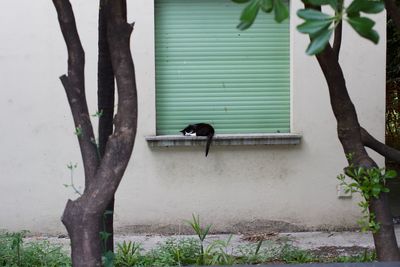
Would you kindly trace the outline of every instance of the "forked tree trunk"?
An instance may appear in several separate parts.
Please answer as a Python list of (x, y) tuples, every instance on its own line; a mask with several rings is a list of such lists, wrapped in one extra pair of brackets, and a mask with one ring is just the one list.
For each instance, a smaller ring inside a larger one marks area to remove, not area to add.
[(69, 200), (63, 214), (62, 220), (66, 227), (71, 239), (72, 251), (72, 261), (74, 267), (83, 267), (102, 266), (101, 255), (102, 250), (100, 236), (103, 215), (108, 205), (113, 198), (128, 164), (135, 140), (137, 124), (137, 97), (134, 67), (130, 50), (130, 38), (133, 26), (126, 23), (126, 0), (105, 0), (107, 23), (107, 38), (112, 66), (117, 81), (118, 93), (118, 104), (117, 114), (114, 120), (115, 130), (109, 138), (100, 164), (85, 96), (84, 79), (84, 52), (77, 31), (73, 12), (69, 0), (53, 0), (58, 16), (60, 25), (68, 50), (68, 74), (61, 77), (69, 102), (75, 125), (79, 130), (78, 138), (85, 169), (85, 189), (83, 195), (76, 200)]

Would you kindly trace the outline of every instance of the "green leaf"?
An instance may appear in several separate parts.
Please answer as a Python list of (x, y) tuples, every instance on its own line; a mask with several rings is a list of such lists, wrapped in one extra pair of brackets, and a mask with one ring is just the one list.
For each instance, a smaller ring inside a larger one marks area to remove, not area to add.
[(237, 27), (238, 29), (243, 30), (248, 29), (253, 23), (254, 22), (260, 8), (258, 0), (253, 0), (251, 3), (244, 8), (241, 15), (240, 20), (241, 21)]
[(372, 189), (372, 194), (374, 197), (378, 197), (381, 191), (381, 187), (379, 186), (374, 186)]
[(332, 20), (334, 19), (330, 16), (319, 11), (311, 9), (301, 9), (297, 11), (297, 15), (301, 18), (305, 20), (316, 20), (321, 21), (328, 20)]
[(387, 193), (390, 192), (390, 189), (385, 187), (382, 189), (382, 193), (383, 192)]
[(281, 0), (273, 0), (274, 2), (273, 6), (274, 4), (275, 21), (277, 21), (279, 23), (289, 17), (289, 11), (287, 5)]
[(273, 0), (261, 0), (260, 5), (261, 9), (265, 12), (268, 13), (272, 11), (273, 7)]
[(355, 177), (354, 169), (349, 167), (350, 168), (345, 168), (345, 174), (350, 177), (353, 178)]
[(297, 30), (302, 33), (308, 33), (306, 34), (314, 35), (320, 31), (326, 28), (328, 28), (331, 23), (331, 21), (307, 21), (302, 24), (298, 26), (297, 25)]
[(355, 173), (357, 177), (361, 177), (363, 174), (364, 176), (365, 170), (363, 167), (359, 167), (355, 169)]
[(351, 182), (349, 186), (354, 187), (358, 187), (358, 183), (354, 182), (352, 184)]
[(322, 31), (317, 35), (314, 38), (311, 42), (306, 51), (307, 54), (310, 55), (314, 55), (319, 53), (322, 52), (328, 43), (333, 31), (332, 29), (327, 29)]
[(230, 0), (236, 3), (245, 3), (251, 1), (249, 0)]
[(204, 240), (207, 236), (209, 232), (209, 231), (212, 226), (210, 223), (209, 225), (207, 225), (205, 229), (203, 231), (202, 240), (200, 241), (204, 241)]
[(396, 177), (397, 177), (397, 172), (394, 170), (389, 170), (385, 172), (385, 178), (388, 179), (392, 179)]
[(342, 181), (341, 185), (342, 184), (346, 184), (344, 182), (345, 176), (343, 174), (339, 174), (337, 177), (338, 180)]
[(378, 33), (374, 30), (372, 28), (375, 24), (376, 23), (372, 20), (366, 17), (349, 17), (347, 20), (354, 30), (361, 36), (372, 41), (373, 43), (377, 44), (379, 41), (379, 37)]
[(349, 17), (351, 17), (358, 16), (359, 12), (362, 12), (372, 14), (380, 13), (384, 8), (384, 3), (380, 1), (360, 0), (354, 0), (346, 10), (347, 13)]

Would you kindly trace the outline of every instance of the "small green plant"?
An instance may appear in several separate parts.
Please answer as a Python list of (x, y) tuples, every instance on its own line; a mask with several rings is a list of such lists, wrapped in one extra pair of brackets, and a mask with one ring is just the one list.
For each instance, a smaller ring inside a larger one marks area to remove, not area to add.
[(81, 196), (82, 194), (75, 185), (74, 182), (74, 171), (77, 167), (77, 163), (73, 164), (70, 162), (67, 166), (67, 167), (70, 171), (70, 183), (68, 184), (64, 184), (64, 185), (66, 188), (71, 187), (74, 191), (77, 194)]
[[(370, 230), (375, 233), (380, 230), (380, 224), (376, 220), (375, 214), (371, 212), (369, 214), (369, 209), (370, 203), (373, 198), (379, 198), (380, 194), (389, 192), (389, 188), (386, 186), (387, 180), (395, 178), (397, 175), (394, 170), (386, 170), (383, 168), (372, 168), (366, 169), (362, 167), (356, 167), (351, 163), (350, 166), (345, 169), (345, 174), (354, 180), (350, 183), (345, 181), (345, 175), (341, 174), (337, 177), (341, 183), (345, 188), (346, 192), (356, 192), (360, 193), (364, 200), (357, 204), (362, 208), (363, 218), (359, 222), (360, 227), (364, 231)], [(351, 162), (351, 154), (347, 157)]]
[(16, 251), (16, 256), (18, 264), (19, 267), (21, 264), (21, 249), (23, 242), (23, 237), (24, 239), (25, 235), (27, 232), (23, 231), (25, 232), (18, 232), (9, 234), (9, 235), (11, 238), (11, 249)]
[(140, 251), (141, 252), (142, 248), (140, 243), (132, 242), (131, 241), (127, 242), (124, 241), (122, 244), (117, 244), (117, 250), (115, 260), (115, 265), (118, 266), (133, 266), (137, 265), (140, 261), (142, 256), (141, 255)]
[(210, 224), (208, 225), (204, 228), (201, 227), (199, 215), (192, 214), (192, 221), (187, 221), (187, 222), (192, 228), (194, 230), (200, 241), (200, 255), (199, 259), (197, 263), (200, 265), (204, 265), (205, 264), (204, 257), (204, 252), (205, 254), (204, 247), (204, 241), (207, 236), (212, 225)]
[(207, 246), (205, 250), (203, 260), (204, 258), (204, 264), (207, 265), (232, 265), (236, 263), (236, 258), (233, 254), (233, 251), (228, 251), (232, 237), (232, 235), (230, 235), (227, 240), (216, 240)]
[(311, 253), (305, 250), (299, 249), (289, 244), (285, 244), (281, 249), (279, 257), (281, 260), (287, 263), (307, 263), (314, 262), (318, 261)]
[(101, 111), (95, 111), (97, 112), (91, 115), (92, 117), (96, 117), (99, 118), (103, 116), (103, 110), (99, 110)]
[(79, 137), (81, 137), (83, 133), (81, 126), (79, 126), (75, 128), (74, 134)]
[(104, 267), (114, 267), (115, 255), (112, 251), (108, 251), (104, 253), (103, 252), (102, 258), (102, 262)]
[[(276, 258), (279, 253), (277, 252), (279, 247), (278, 245), (272, 242), (268, 241), (260, 240), (255, 244), (251, 244), (241, 245), (237, 247), (236, 252), (238, 256), (236, 260), (238, 264), (262, 264), (260, 263), (271, 261)], [(265, 244), (267, 242), (267, 247)], [(264, 246), (262, 247), (263, 243)]]
[(168, 238), (164, 243), (160, 244), (146, 255), (144, 260), (141, 262), (146, 262), (148, 265), (145, 266), (178, 266), (195, 265), (200, 257), (200, 245), (199, 241), (193, 238), (186, 238), (180, 239)]

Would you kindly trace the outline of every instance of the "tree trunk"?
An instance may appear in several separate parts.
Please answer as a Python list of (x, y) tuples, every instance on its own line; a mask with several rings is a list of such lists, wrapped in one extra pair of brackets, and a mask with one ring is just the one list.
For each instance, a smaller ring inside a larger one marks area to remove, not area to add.
[(75, 267), (102, 266), (101, 255), (102, 257), (102, 250), (100, 234), (102, 230), (102, 218), (101, 214), (96, 214), (91, 212), (84, 208), (85, 204), (80, 201), (69, 201), (65, 209), (62, 219), (62, 221), (66, 227), (71, 240), (71, 249), (72, 265)]
[(85, 97), (84, 80), (84, 54), (77, 30), (72, 8), (68, 0), (53, 0), (58, 15), (60, 27), (68, 49), (68, 76), (64, 75), (60, 77), (65, 89), (75, 124), (79, 130), (77, 135), (81, 148), (81, 152), (85, 169), (85, 190), (82, 196), (73, 201), (69, 200), (65, 209), (62, 219), (71, 238), (73, 267), (84, 267), (101, 266), (102, 262), (101, 257), (102, 250), (100, 233), (103, 229), (102, 224), (103, 216), (107, 207), (112, 200), (120, 183), (129, 161), (135, 141), (137, 125), (137, 95), (135, 73), (130, 47), (130, 37), (134, 26), (126, 23), (126, 0), (106, 0), (107, 34), (107, 39), (113, 71), (115, 75), (118, 87), (118, 107), (114, 122), (115, 127), (114, 131), (108, 139), (100, 164)]
[[(111, 59), (107, 37), (107, 23), (106, 0), (100, 0), (99, 7), (99, 18), (98, 33), (99, 37), (98, 46), (98, 112), (100, 112), (98, 134), (99, 141), (98, 142), (100, 158), (104, 156), (106, 145), (109, 137), (113, 131), (114, 103), (115, 93), (114, 72), (113, 72)], [(105, 251), (114, 251), (114, 240), (113, 235), (114, 231), (113, 227), (114, 209), (114, 197), (113, 197), (106, 209), (103, 219), (103, 231), (107, 232), (109, 236), (105, 243)]]
[[(337, 121), (337, 126), (338, 136), (342, 145), (346, 155), (352, 154), (352, 158), (349, 164), (353, 164), (357, 167), (362, 167), (366, 169), (370, 168), (377, 167), (376, 163), (370, 158), (365, 149), (361, 137), (361, 128), (359, 124), (355, 108), (349, 96), (342, 71), (335, 54), (330, 45), (328, 45), (323, 52), (317, 55), (317, 59), (326, 79), (328, 85), (331, 103), (332, 108)], [(376, 215), (376, 219), (381, 225), (380, 230), (373, 235), (378, 258), (381, 261), (400, 261), (400, 255), (396, 239), (394, 232), (394, 228), (386, 194), (381, 194), (378, 200), (373, 198), (368, 209)]]
[(387, 193), (381, 193), (379, 199), (372, 198), (370, 208), (369, 206), (370, 212), (374, 213), (376, 217), (376, 221), (380, 222), (380, 230), (376, 233), (373, 234), (375, 247), (377, 251), (378, 259), (381, 261), (400, 261), (398, 246), (393, 225), (392, 215), (391, 215)]

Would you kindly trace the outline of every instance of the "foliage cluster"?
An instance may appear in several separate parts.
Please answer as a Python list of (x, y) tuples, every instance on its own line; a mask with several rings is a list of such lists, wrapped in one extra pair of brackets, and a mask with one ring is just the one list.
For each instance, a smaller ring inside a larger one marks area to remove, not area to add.
[(230, 247), (230, 237), (226, 240), (216, 240), (205, 245), (203, 254), (201, 254), (201, 244), (200, 240), (192, 238), (176, 239), (171, 238), (166, 241), (147, 253), (143, 253), (139, 244), (131, 242), (118, 245), (115, 261), (115, 266), (119, 267), (128, 266), (176, 266), (203, 265), (207, 266), (214, 265), (256, 264), (271, 262), (300, 263), (312, 262), (319, 261), (309, 252), (298, 249), (288, 244), (281, 246), (274, 245), (268, 246), (260, 246), (261, 243), (243, 246), (234, 249)]
[[(383, 1), (375, 0), (353, 0), (348, 6), (344, 6), (344, 0), (305, 0), (303, 1), (307, 6), (307, 8), (298, 10), (297, 15), (305, 22), (297, 27), (298, 31), (305, 34), (308, 34), (311, 40), (306, 52), (310, 55), (314, 55), (322, 52), (325, 47), (328, 43), (336, 27), (344, 21), (345, 21), (361, 36), (377, 44), (379, 40), (379, 35), (373, 28), (376, 22), (362, 14), (374, 14), (379, 13), (384, 10), (384, 5)], [(240, 18), (240, 22), (237, 27), (242, 30), (249, 28), (254, 22), (260, 9), (267, 14), (274, 11), (275, 21), (281, 22), (290, 16), (287, 5), (283, 0), (231, 0), (237, 3), (247, 3), (247, 6), (244, 8)], [(316, 7), (326, 6), (332, 10), (328, 13), (324, 13)], [(328, 14), (333, 12), (333, 15)]]
[(396, 177), (397, 175), (394, 170), (386, 170), (383, 168), (373, 168), (367, 169), (360, 167), (356, 167), (352, 164), (344, 170), (346, 175), (353, 179), (351, 182), (346, 182), (344, 174), (338, 175), (338, 179), (345, 188), (346, 192), (359, 192), (363, 198), (363, 200), (357, 204), (362, 208), (363, 218), (358, 222), (363, 231), (370, 230), (375, 233), (380, 230), (380, 224), (375, 219), (375, 214), (368, 210), (372, 198), (378, 199), (381, 193), (385, 193), (389, 192), (389, 188), (387, 186), (387, 181)]
[(61, 246), (57, 246), (53, 245), (48, 242), (36, 242), (24, 243), (23, 240), (27, 232), (19, 232), (15, 233), (0, 233), (0, 266), (7, 266), (14, 267), (12, 266), (25, 267), (56, 267), (71, 266), (71, 259), (66, 255)]

